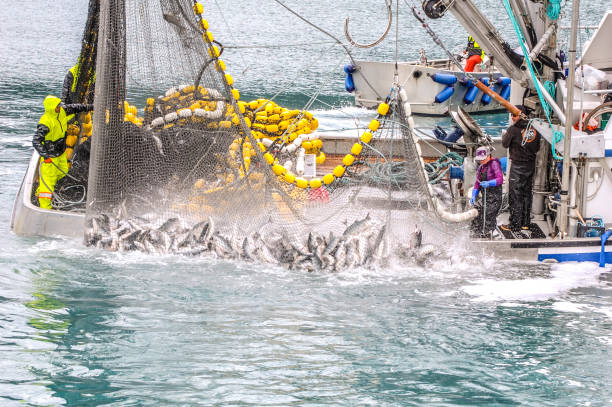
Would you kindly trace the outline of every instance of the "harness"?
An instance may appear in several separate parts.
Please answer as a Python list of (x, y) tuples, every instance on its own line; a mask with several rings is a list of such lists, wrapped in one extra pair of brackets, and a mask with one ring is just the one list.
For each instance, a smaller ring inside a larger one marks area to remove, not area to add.
[(472, 36), (468, 36), (468, 46), (467, 48), (468, 52), (468, 56), (476, 55), (480, 55), (483, 60), (484, 58), (484, 52), (482, 49)]

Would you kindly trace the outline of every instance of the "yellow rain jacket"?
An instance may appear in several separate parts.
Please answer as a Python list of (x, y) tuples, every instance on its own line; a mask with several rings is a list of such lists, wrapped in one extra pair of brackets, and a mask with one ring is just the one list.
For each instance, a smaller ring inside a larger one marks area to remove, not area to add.
[(51, 200), (56, 183), (68, 173), (68, 163), (65, 151), (66, 149), (66, 133), (68, 122), (73, 118), (75, 113), (93, 110), (93, 105), (70, 105), (62, 106), (57, 113), (56, 108), (62, 101), (57, 97), (49, 95), (44, 100), (45, 113), (41, 117), (39, 121), (36, 133), (33, 139), (33, 146), (41, 156), (40, 162), (39, 183), (36, 193), (39, 199), (40, 207), (46, 209), (52, 209)]

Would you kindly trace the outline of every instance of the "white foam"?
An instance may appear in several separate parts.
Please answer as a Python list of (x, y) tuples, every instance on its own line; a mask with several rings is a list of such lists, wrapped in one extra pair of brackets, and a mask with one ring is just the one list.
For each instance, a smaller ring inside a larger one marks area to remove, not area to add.
[(582, 313), (586, 311), (578, 304), (572, 303), (573, 302), (562, 301), (558, 301), (553, 304), (552, 308), (557, 311), (561, 312), (578, 313)]
[(475, 282), (475, 284), (462, 287), (463, 291), (475, 297), (474, 301), (488, 302), (493, 301), (542, 301), (557, 297), (573, 289), (580, 287), (599, 286), (598, 276), (603, 272), (596, 263), (565, 263), (553, 266), (551, 270), (551, 278), (533, 278), (510, 280), (500, 280), (486, 279)]

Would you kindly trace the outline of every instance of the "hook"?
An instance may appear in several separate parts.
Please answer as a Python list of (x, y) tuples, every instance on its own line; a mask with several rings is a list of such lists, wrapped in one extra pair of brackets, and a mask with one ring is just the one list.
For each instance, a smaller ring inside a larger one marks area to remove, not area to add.
[(387, 35), (391, 27), (392, 23), (392, 13), (391, 6), (392, 0), (389, 1), (385, 0), (385, 2), (387, 9), (388, 21), (386, 29), (382, 36), (372, 43), (370, 44), (360, 44), (354, 41), (350, 35), (348, 30), (349, 20), (348, 16), (345, 21), (344, 31), (347, 39), (352, 45), (361, 48), (370, 48), (375, 46), (379, 44)]

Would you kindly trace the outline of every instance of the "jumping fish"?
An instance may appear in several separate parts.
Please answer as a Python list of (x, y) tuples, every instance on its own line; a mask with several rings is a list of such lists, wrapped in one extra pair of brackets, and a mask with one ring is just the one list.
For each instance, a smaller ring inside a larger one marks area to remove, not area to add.
[(177, 248), (181, 249), (186, 247), (190, 247), (194, 245), (196, 241), (193, 234), (193, 230), (192, 230), (187, 233), (177, 238)]
[(180, 222), (178, 218), (174, 217), (172, 217), (165, 221), (158, 229), (159, 230), (163, 232), (172, 233), (176, 231), (180, 225)]
[(365, 262), (370, 263), (375, 260), (381, 257), (382, 253), (378, 252), (384, 239), (386, 230), (386, 225), (383, 225), (379, 232), (376, 236), (376, 238), (372, 246), (369, 247), (366, 257)]
[(415, 230), (411, 233), (410, 238), (410, 248), (413, 249), (418, 249), (422, 244), (422, 233), (421, 231), (415, 223)]
[(230, 241), (218, 233), (213, 234), (213, 238), (215, 242), (215, 248), (219, 248), (220, 249), (224, 252), (228, 254), (234, 253), (233, 252), (233, 248)]
[(346, 262), (346, 258), (347, 250), (344, 239), (338, 243), (335, 254), (334, 259), (335, 259), (334, 266), (334, 270), (337, 271), (341, 271), (345, 268)]
[(201, 240), (200, 243), (207, 244), (209, 240), (215, 231), (215, 226), (213, 221), (211, 217), (209, 215), (208, 220), (208, 227)]
[(347, 227), (343, 234), (346, 238), (346, 236), (356, 235), (360, 233), (364, 230), (365, 230), (368, 225), (368, 224), (371, 219), (369, 212), (366, 217), (363, 219), (354, 221), (351, 225)]
[(421, 264), (425, 262), (428, 258), (435, 254), (436, 250), (435, 246), (430, 244), (428, 244), (419, 248), (416, 252), (415, 257), (417, 262)]
[(335, 248), (336, 248), (340, 241), (340, 237), (336, 236), (331, 232), (330, 231), (330, 236), (329, 241), (323, 252), (323, 256), (327, 255), (332, 253)]
[(169, 23), (175, 26), (178, 31), (179, 35), (180, 35), (184, 32), (185, 28), (182, 24), (181, 21), (176, 15), (168, 13), (163, 13), (163, 18)]
[(271, 254), (269, 249), (268, 248), (265, 244), (261, 244), (257, 249), (257, 253), (262, 262), (267, 263), (273, 264), (277, 264), (278, 262), (275, 257)]
[(157, 148), (160, 154), (160, 155), (165, 156), (165, 154), (163, 150), (163, 145), (159, 137), (153, 134), (151, 136), (154, 141)]
[[(305, 241), (296, 239), (290, 234), (265, 227), (252, 234), (243, 235), (236, 228), (231, 239), (216, 230), (212, 217), (198, 223), (188, 228), (179, 217), (171, 217), (160, 223), (156, 222), (157, 216), (151, 216), (127, 218), (127, 212), (116, 211), (111, 217), (105, 214), (101, 214), (88, 220), (85, 240), (87, 244), (110, 250), (140, 250), (144, 252), (161, 254), (172, 253), (196, 256), (208, 251), (216, 253), (219, 258), (237, 258), (273, 264), (282, 264), (291, 269), (297, 268), (312, 271), (340, 271), (350, 267), (365, 265), (382, 260), (386, 257), (388, 242), (385, 225), (378, 228), (368, 213), (364, 218), (356, 220), (341, 233), (337, 235), (331, 231), (327, 237), (311, 231)], [(417, 226), (411, 237), (411, 245), (416, 249), (405, 248), (411, 257), (423, 262), (435, 252), (434, 248), (422, 247), (420, 231)], [(400, 250), (405, 247), (399, 244)], [(264, 225), (270, 224), (270, 220)]]
[(314, 253), (316, 249), (316, 240), (314, 235), (313, 232), (310, 232), (308, 236), (307, 244), (308, 250), (311, 252), (309, 253)]

